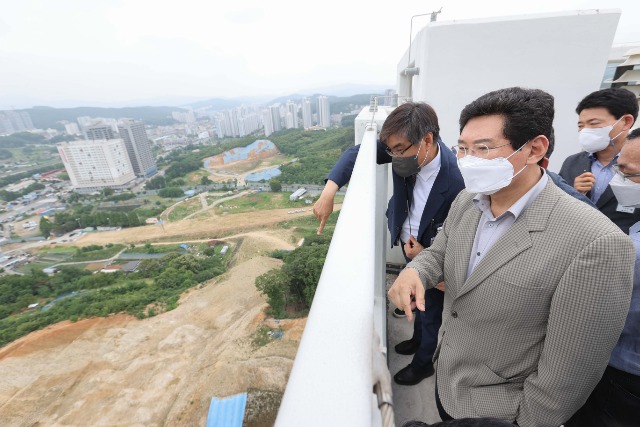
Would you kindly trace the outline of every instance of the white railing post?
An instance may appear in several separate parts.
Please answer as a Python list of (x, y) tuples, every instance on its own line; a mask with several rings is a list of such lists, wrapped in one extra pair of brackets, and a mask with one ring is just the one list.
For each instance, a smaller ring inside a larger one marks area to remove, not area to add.
[(364, 133), (362, 143), (328, 253), (276, 422), (276, 426), (371, 426), (381, 423), (373, 394), (372, 351), (378, 351), (379, 345), (374, 349), (374, 330), (385, 340), (386, 319), (374, 319), (384, 314), (384, 296), (379, 293), (384, 291), (384, 247), (385, 243), (384, 208), (386, 201), (386, 183), (380, 185), (377, 171), (376, 158), (376, 124), (371, 124)]

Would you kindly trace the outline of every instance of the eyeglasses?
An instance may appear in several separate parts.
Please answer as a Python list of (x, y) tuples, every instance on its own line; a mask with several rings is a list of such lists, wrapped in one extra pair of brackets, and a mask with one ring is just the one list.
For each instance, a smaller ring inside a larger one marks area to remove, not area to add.
[(455, 145), (451, 147), (452, 152), (459, 158), (464, 157), (469, 154), (476, 157), (482, 158), (486, 158), (489, 154), (490, 151), (510, 145), (512, 144), (510, 142), (505, 144), (494, 147), (489, 147), (484, 144), (478, 144), (473, 146), (473, 148), (469, 148), (461, 145)]
[(400, 151), (392, 151), (389, 147), (385, 147), (385, 152), (392, 157), (397, 157), (401, 156), (413, 146), (413, 144), (412, 144)]
[(640, 177), (640, 173), (630, 174), (624, 173), (624, 172), (620, 170), (620, 165), (616, 164), (612, 164), (612, 168), (616, 174), (620, 175), (623, 179), (635, 178)]

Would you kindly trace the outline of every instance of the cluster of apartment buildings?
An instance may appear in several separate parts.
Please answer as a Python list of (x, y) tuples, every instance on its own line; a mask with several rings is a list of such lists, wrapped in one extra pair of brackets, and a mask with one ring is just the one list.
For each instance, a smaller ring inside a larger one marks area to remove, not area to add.
[(0, 111), (0, 136), (13, 134), (19, 132), (27, 131), (35, 129), (30, 116), (27, 112), (23, 111), (6, 110), (4, 111)]
[[(147, 136), (144, 122), (126, 119), (107, 121), (87, 121), (83, 118), (79, 118), (80, 129), (85, 139), (59, 143), (57, 148), (72, 185), (75, 190), (82, 192), (98, 191), (105, 187), (120, 189), (130, 187), (136, 178), (143, 178), (151, 176), (158, 171), (152, 154), (151, 143)], [(72, 129), (67, 128), (68, 133)]]
[(315, 125), (326, 129), (331, 126), (329, 99), (325, 96), (318, 96), (317, 101), (317, 115), (312, 115), (311, 98), (303, 98), (300, 103), (290, 100), (283, 104), (275, 104), (258, 111), (252, 108), (244, 106), (229, 110), (225, 110), (214, 114), (211, 118), (215, 121), (216, 132), (219, 137), (243, 137), (263, 130), (265, 137), (283, 129), (311, 128)]

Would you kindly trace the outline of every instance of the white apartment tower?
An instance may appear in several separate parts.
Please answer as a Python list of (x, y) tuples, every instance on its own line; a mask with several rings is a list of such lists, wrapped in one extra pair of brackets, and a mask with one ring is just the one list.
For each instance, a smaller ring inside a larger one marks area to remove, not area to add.
[(298, 128), (299, 126), (298, 113), (298, 106), (295, 102), (291, 101), (287, 101), (286, 106), (287, 110), (287, 114), (291, 114), (291, 126), (286, 126), (289, 128)]
[(329, 103), (328, 97), (324, 96), (318, 96), (318, 125), (325, 128), (329, 128), (331, 123)]
[(120, 137), (124, 140), (127, 150), (135, 175), (139, 177), (148, 177), (156, 173), (157, 169), (152, 152), (151, 143), (147, 136), (144, 123), (132, 120), (124, 120), (118, 127)]
[(265, 137), (269, 136), (274, 132), (270, 109), (264, 109), (262, 112), (262, 119), (264, 127), (264, 131)]
[(304, 98), (302, 102), (302, 110), (303, 124), (303, 128), (310, 128), (312, 125), (312, 121), (311, 104), (309, 99), (308, 98)]
[(79, 135), (81, 134), (80, 129), (77, 124), (72, 122), (73, 123), (66, 123), (64, 124), (66, 133), (70, 135)]
[(9, 111), (0, 111), (0, 135), (7, 135), (28, 130), (35, 129), (30, 116), (27, 112), (23, 111), (7, 110)]
[(274, 132), (282, 130), (281, 118), (280, 111), (280, 106), (276, 104), (269, 107), (270, 114)]
[(128, 183), (136, 178), (127, 151), (125, 143), (122, 139), (111, 139), (109, 140), (85, 140), (65, 142), (57, 144), (58, 151), (74, 188), (81, 191), (89, 191), (98, 190), (105, 187), (120, 188), (125, 188)]

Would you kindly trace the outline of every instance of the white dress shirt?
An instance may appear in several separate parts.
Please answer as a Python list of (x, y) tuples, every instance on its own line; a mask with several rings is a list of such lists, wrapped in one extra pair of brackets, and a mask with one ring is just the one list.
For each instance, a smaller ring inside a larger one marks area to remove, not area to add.
[(412, 201), (409, 208), (409, 213), (403, 224), (402, 230), (400, 235), (402, 242), (408, 242), (410, 234), (417, 238), (417, 234), (419, 229), (422, 216), (429, 195), (441, 166), (441, 158), (440, 149), (438, 145), (438, 152), (435, 158), (430, 162), (421, 168), (420, 172), (417, 174), (412, 197)]

